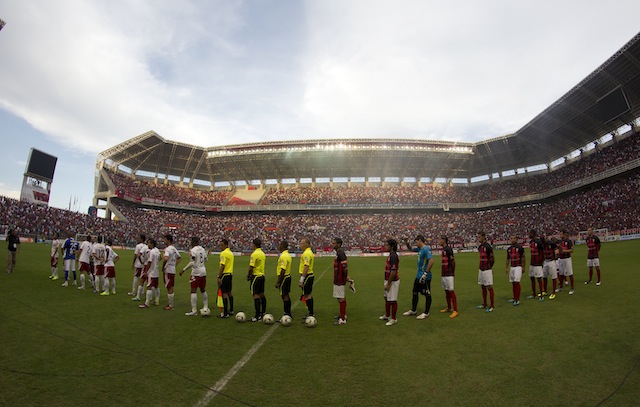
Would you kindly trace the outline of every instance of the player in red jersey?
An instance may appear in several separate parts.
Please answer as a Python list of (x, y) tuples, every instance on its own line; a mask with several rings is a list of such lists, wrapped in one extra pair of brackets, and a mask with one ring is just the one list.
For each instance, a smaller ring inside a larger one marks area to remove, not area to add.
[(588, 228), (588, 235), (586, 239), (587, 249), (588, 247), (587, 263), (589, 274), (589, 280), (584, 282), (589, 285), (592, 281), (593, 275), (593, 268), (595, 267), (597, 274), (597, 279), (596, 286), (601, 286), (601, 274), (599, 258), (599, 252), (601, 247), (601, 243), (599, 237), (593, 233), (593, 228)]
[[(570, 238), (567, 231), (563, 230), (561, 233), (561, 239), (558, 246), (559, 252), (558, 266), (560, 274), (560, 285), (562, 288), (562, 280), (570, 279), (571, 288), (569, 292), (570, 295), (574, 294), (574, 277), (573, 275), (571, 253), (573, 252), (573, 243)], [(565, 286), (568, 283), (564, 282)]]
[(556, 298), (557, 284), (557, 280), (558, 274), (557, 269), (556, 258), (558, 254), (557, 246), (555, 237), (546, 239), (542, 238), (544, 245), (544, 257), (543, 270), (544, 292), (547, 292), (548, 281), (549, 277), (552, 281), (552, 290), (549, 299), (552, 300)]
[(506, 269), (505, 271), (509, 277), (509, 280), (512, 284), (513, 294), (513, 298), (507, 301), (515, 306), (521, 305), (520, 304), (521, 284), (520, 283), (526, 262), (524, 252), (524, 248), (519, 244), (516, 236), (511, 236), (511, 245), (507, 250), (506, 265)]
[[(494, 255), (492, 246), (486, 241), (486, 236), (485, 232), (481, 231), (477, 235), (478, 241), (480, 244), (478, 248), (478, 252), (480, 257), (478, 279), (478, 283), (482, 288), (483, 304), (475, 307), (479, 309), (485, 309), (486, 312), (493, 312), (495, 308), (494, 303), (493, 274), (492, 267), (494, 263)], [(489, 293), (490, 299), (490, 307), (487, 303), (487, 293)]]
[(398, 244), (395, 239), (388, 239), (386, 242), (386, 249), (389, 254), (387, 258), (385, 267), (384, 286), (385, 310), (385, 314), (379, 317), (380, 320), (387, 321), (385, 325), (390, 326), (397, 324), (397, 310), (398, 306), (397, 302), (400, 280), (398, 273), (399, 267), (399, 258), (397, 252)]
[[(543, 270), (544, 254), (544, 244), (541, 239), (537, 236), (537, 232), (532, 228), (529, 233), (530, 242), (529, 246), (531, 259), (530, 260), (529, 275), (531, 280), (532, 294), (526, 298), (532, 299), (539, 298), (540, 301), (544, 301), (544, 297), (546, 294), (543, 288), (543, 282), (542, 278), (544, 274)], [(540, 293), (536, 294), (536, 279), (538, 284), (539, 292)]]
[(459, 315), (457, 307), (457, 298), (454, 289), (455, 261), (453, 250), (449, 245), (448, 238), (447, 236), (441, 236), (439, 243), (442, 248), (441, 252), (442, 270), (442, 286), (445, 291), (445, 294), (447, 303), (447, 307), (439, 312), (443, 313), (452, 312), (449, 318), (454, 318)]
[(346, 310), (347, 303), (346, 300), (346, 284), (352, 280), (348, 277), (348, 272), (347, 257), (342, 247), (343, 242), (341, 238), (335, 237), (332, 242), (332, 245), (336, 253), (334, 260), (334, 268), (333, 295), (339, 303), (339, 315), (337, 319), (334, 323), (336, 325), (343, 325), (347, 323)]

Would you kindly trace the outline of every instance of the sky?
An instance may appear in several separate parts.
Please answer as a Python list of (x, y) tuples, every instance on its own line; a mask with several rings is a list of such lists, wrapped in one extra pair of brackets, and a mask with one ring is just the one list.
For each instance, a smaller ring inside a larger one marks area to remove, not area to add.
[(135, 0), (0, 0), (0, 16), (7, 24), (0, 32), (0, 139), (3, 153), (0, 162), (0, 195), (18, 197), (31, 147), (59, 157), (49, 205), (85, 211), (92, 202), (97, 153), (152, 129), (166, 139), (205, 147), (263, 141), (338, 138), (389, 138), (464, 141), (477, 141), (514, 133), (586, 77), (637, 34), (640, 3), (636, 0), (544, 0), (530, 1), (486, 0), (482, 1), (378, 0), (311, 1), (277, 0)]

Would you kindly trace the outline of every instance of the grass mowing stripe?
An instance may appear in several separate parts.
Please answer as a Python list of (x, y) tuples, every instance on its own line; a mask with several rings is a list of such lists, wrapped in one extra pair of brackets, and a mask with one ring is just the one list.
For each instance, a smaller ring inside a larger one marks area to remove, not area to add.
[[(275, 325), (270, 328), (250, 350), (226, 373), (224, 377), (217, 382), (198, 403), (195, 404), (195, 407), (203, 407), (209, 404), (217, 394), (221, 392), (230, 380), (248, 363), (251, 358), (263, 345), (279, 325)], [(317, 279), (319, 282), (330, 268), (328, 265)], [(293, 304), (292, 309), (295, 309), (301, 301), (299, 300)]]

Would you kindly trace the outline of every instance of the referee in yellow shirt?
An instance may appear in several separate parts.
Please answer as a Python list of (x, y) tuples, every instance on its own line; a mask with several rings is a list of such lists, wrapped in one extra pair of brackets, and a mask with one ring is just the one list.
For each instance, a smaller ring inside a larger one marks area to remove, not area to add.
[(221, 251), (220, 256), (220, 264), (217, 282), (221, 290), (223, 299), (223, 313), (219, 317), (224, 318), (228, 318), (229, 316), (234, 314), (234, 304), (232, 290), (232, 282), (234, 262), (234, 255), (229, 248), (229, 243), (227, 239), (222, 239), (220, 242), (220, 247)]
[(265, 263), (265, 255), (261, 248), (261, 240), (256, 237), (253, 241), (254, 250), (250, 258), (249, 269), (247, 278), (250, 283), (250, 288), (253, 295), (255, 311), (255, 316), (250, 320), (253, 322), (261, 321), (263, 316), (266, 311), (266, 300), (264, 292), (265, 286), (265, 277), (264, 273)]
[(278, 279), (275, 285), (275, 288), (280, 290), (280, 294), (283, 301), (284, 311), (284, 315), (291, 316), (291, 300), (289, 295), (291, 287), (291, 277), (290, 273), (291, 265), (291, 256), (288, 251), (288, 241), (282, 241), (279, 245), (279, 252), (281, 253), (278, 260), (276, 271)]
[(301, 256), (299, 267), (300, 278), (298, 286), (302, 288), (302, 295), (309, 311), (307, 316), (314, 316), (314, 304), (312, 292), (314, 277), (313, 264), (314, 266), (314, 254), (310, 247), (310, 240), (307, 238), (302, 238), (299, 245), (303, 252)]

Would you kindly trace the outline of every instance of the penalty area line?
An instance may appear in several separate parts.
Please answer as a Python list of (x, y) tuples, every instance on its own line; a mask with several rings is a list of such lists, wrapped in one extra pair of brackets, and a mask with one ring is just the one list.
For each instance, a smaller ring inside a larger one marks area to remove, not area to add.
[[(227, 384), (250, 360), (255, 353), (259, 350), (278, 327), (275, 323), (243, 356), (213, 387), (212, 389), (208, 390), (204, 397), (197, 402), (193, 407), (205, 407), (219, 394), (220, 394)], [(318, 278), (318, 282), (321, 279), (329, 268), (328, 266)], [(292, 306), (293, 310), (300, 303), (300, 299)]]

